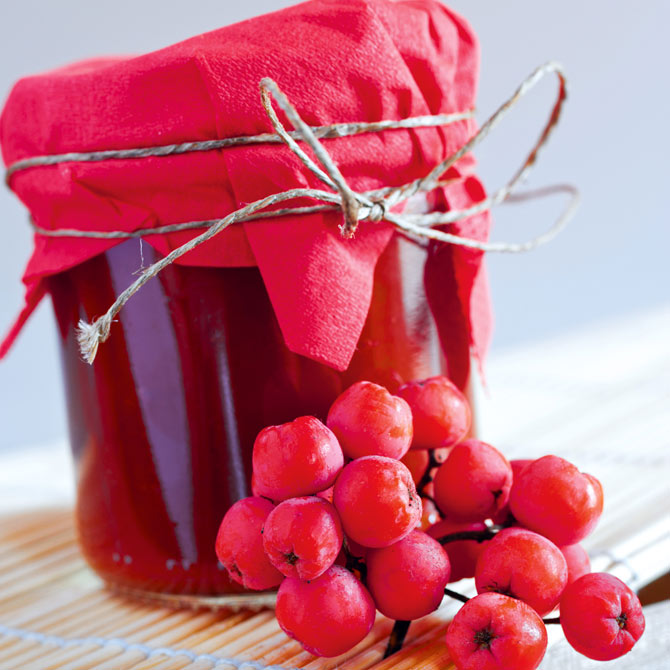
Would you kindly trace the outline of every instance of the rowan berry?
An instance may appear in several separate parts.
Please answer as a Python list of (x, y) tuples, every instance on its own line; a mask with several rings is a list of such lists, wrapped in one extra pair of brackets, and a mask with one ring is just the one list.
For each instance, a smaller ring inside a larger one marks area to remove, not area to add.
[[(487, 543), (474, 540), (460, 540), (445, 544), (444, 548), (449, 557), (451, 568), (450, 583), (466, 578), (474, 577), (477, 561)], [(432, 537), (438, 539), (448, 535), (464, 531), (484, 532), (487, 526), (483, 523), (455, 522), (449, 519), (444, 519), (429, 527), (426, 532)]]
[(461, 391), (445, 376), (437, 376), (421, 381), (408, 382), (399, 388), (398, 395), (407, 401), (412, 411), (414, 434), (411, 449), (432, 449), (451, 446), (461, 441), (468, 433), (471, 423), (471, 411), (467, 400)]
[(254, 477), (254, 487), (258, 494), (265, 496), (275, 501), (281, 501), (293, 497), (315, 494), (331, 486), (345, 463), (343, 453), (334, 434), (316, 418), (311, 416), (304, 416), (286, 424), (264, 428), (258, 435), (254, 443), (252, 456)]
[(382, 456), (367, 456), (351, 462), (345, 466), (335, 483), (333, 501), (338, 512), (346, 535), (363, 546), (375, 548), (387, 546), (399, 540), (410, 532), (419, 522), (422, 512), (422, 506), (409, 470), (400, 461)]
[(568, 569), (568, 584), (572, 583), (582, 576), (589, 573), (591, 570), (590, 560), (588, 555), (584, 548), (579, 544), (558, 547), (565, 557)]
[(546, 628), (539, 616), (532, 608), (523, 602), (498, 593), (483, 593), (469, 600), (457, 613), (447, 629), (446, 642), (451, 658), (459, 670), (533, 670), (539, 666), (547, 648), (547, 635)]
[(428, 451), (426, 450), (410, 449), (400, 460), (410, 471), (414, 482), (418, 485), (427, 470), (430, 460)]
[(532, 607), (542, 616), (556, 607), (567, 583), (568, 570), (565, 558), (559, 549), (546, 538), (531, 531), (519, 528), (510, 528), (499, 532), (487, 545), (478, 559), (475, 575), (475, 582), (478, 593), (493, 591), (523, 600)]
[(558, 546), (574, 544), (580, 541), (593, 530), (602, 512), (603, 506), (603, 494), (601, 485), (595, 477), (581, 472), (572, 464), (566, 460), (553, 455), (548, 455), (534, 461), (522, 470), (514, 483), (510, 496), (510, 509), (515, 518), (524, 526), (547, 537)]
[(272, 565), (263, 548), (262, 528), (267, 518), (274, 508), (270, 501), (259, 497), (249, 497), (238, 501), (228, 510), (223, 519), (216, 538), (215, 549), (219, 561), (224, 565), (231, 579), (250, 589), (263, 590), (277, 586), (283, 580), (283, 575)]
[(378, 610), (387, 617), (399, 620), (413, 620), (429, 614), (439, 606), (444, 596), (444, 589), (449, 580), (450, 572), (449, 558), (440, 544), (424, 532), (414, 530), (404, 538), (390, 546), (379, 549), (371, 549), (366, 555), (367, 571), (367, 584)]
[(630, 651), (645, 630), (645, 619), (639, 599), (622, 581), (611, 575), (603, 573), (590, 573), (581, 577), (566, 588), (560, 603), (560, 621), (567, 640), (577, 651), (594, 660), (609, 660), (620, 657)]
[(425, 531), (432, 526), (440, 521), (441, 516), (437, 507), (430, 498), (423, 497), (421, 498), (422, 508), (422, 515), (418, 524), (417, 528), (423, 531)]
[(361, 381), (351, 386), (336, 399), (330, 409), (327, 420), (327, 424), (339, 441), (345, 456), (353, 459), (371, 455), (379, 455), (399, 459), (409, 450), (413, 432), (411, 411), (406, 401), (399, 397), (392, 395), (385, 387), (366, 381)]
[(481, 521), (492, 517), (507, 504), (512, 480), (512, 469), (506, 458), (494, 447), (478, 440), (470, 439), (455, 446), (443, 464), (438, 469), (434, 480), (436, 504), (445, 516), (457, 521)]
[[(512, 514), (509, 508), (509, 499), (508, 503), (495, 514), (492, 518), (493, 523), (498, 525), (509, 526), (514, 525), (517, 521)], [(514, 459), (509, 461), (512, 468), (513, 477), (512, 480), (512, 486), (522, 470), (529, 464), (533, 462), (533, 459)]]
[(318, 656), (334, 657), (348, 651), (365, 637), (371, 629), (375, 619), (375, 606), (368, 591), (351, 572), (339, 566), (333, 566), (317, 579), (307, 582), (288, 576), (282, 583), (277, 594), (276, 617), (281, 628), (286, 634), (300, 642), (307, 651)]
[(325, 572), (334, 562), (342, 546), (343, 536), (341, 524), (335, 508), (327, 501), (314, 496), (289, 499), (281, 503), (271, 511), (265, 522), (263, 529), (263, 546), (272, 564), (285, 576), (297, 577), (303, 580), (315, 579)]

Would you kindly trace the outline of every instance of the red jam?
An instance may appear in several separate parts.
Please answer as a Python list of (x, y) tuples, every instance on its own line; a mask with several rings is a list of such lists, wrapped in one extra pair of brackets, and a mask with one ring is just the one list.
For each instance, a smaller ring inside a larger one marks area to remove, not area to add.
[[(237, 592), (242, 588), (230, 582), (215, 556), (214, 543), (221, 518), (232, 503), (250, 493), (251, 449), (256, 435), (263, 427), (311, 414), (325, 420), (330, 404), (343, 389), (364, 378), (396, 390), (401, 383), (440, 372), (438, 348), (422, 286), (423, 250), (401, 238), (393, 240), (378, 262), (371, 308), (358, 349), (347, 371), (341, 373), (287, 350), (258, 269), (169, 266), (128, 302), (114, 325), (110, 339), (100, 347), (93, 367), (81, 361), (74, 331), (80, 318), (89, 320), (102, 314), (132, 279), (140, 264), (140, 243), (134, 239), (51, 279), (50, 289), (60, 330), (72, 446), (77, 464), (77, 520), (83, 552), (91, 566), (105, 580), (120, 587), (180, 594), (217, 594)], [(149, 246), (144, 244), (145, 264), (154, 260)]]

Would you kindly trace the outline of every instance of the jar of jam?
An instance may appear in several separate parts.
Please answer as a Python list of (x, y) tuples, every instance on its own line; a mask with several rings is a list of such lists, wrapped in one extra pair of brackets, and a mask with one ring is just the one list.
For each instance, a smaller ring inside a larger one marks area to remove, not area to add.
[[(0, 143), (7, 168), (7, 183), (27, 207), (39, 234), (22, 280), (27, 284), (25, 307), (0, 348), (0, 359), (46, 291), (52, 297), (60, 335), (71, 440), (77, 469), (76, 517), (84, 556), (104, 581), (128, 592), (203, 597), (239, 593), (215, 558), (214, 542), (222, 516), (232, 503), (250, 493), (251, 450), (258, 431), (303, 415), (325, 419), (332, 400), (356, 380), (372, 380), (394, 392), (401, 383), (447, 371), (462, 388), (468, 377), (470, 350), (481, 358), (488, 335), (488, 305), (480, 252), (434, 241), (423, 246), (400, 236), (380, 203), (362, 219), (355, 240), (341, 239), (341, 212), (332, 211), (335, 192), (321, 171), (306, 167), (305, 156), (268, 136), (276, 113), (289, 132), (295, 127), (278, 93), (271, 113), (258, 85), (272, 78), (307, 125), (317, 128), (325, 150), (350, 188), (376, 202), (386, 197), (391, 211), (405, 213), (467, 209), (486, 197), (474, 174), (474, 159), (467, 153), (437, 179), (436, 167), (459, 152), (477, 130), (473, 117), (478, 58), (476, 38), (465, 21), (437, 2), (326, 3), (316, 0), (231, 25), (138, 57), (95, 58), (22, 79), (13, 88), (0, 115)], [(137, 277), (138, 268), (183, 247), (211, 223), (256, 202), (255, 219), (243, 218), (162, 270), (143, 285), (118, 314), (109, 337), (90, 366), (81, 359), (76, 333), (80, 320), (93, 323)], [(486, 212), (449, 225), (449, 233), (475, 239), (486, 239), (489, 223)], [(293, 199), (270, 203), (268, 197), (293, 193)], [(153, 245), (119, 237), (143, 234)]]
[[(114, 335), (102, 346), (92, 367), (81, 360), (75, 333), (78, 320), (101, 314), (133, 277), (139, 263), (138, 240), (131, 240), (50, 279), (49, 287), (59, 328), (72, 445), (77, 469), (76, 517), (82, 550), (91, 567), (107, 582), (123, 590), (196, 595), (236, 593), (242, 588), (229, 580), (214, 554), (214, 542), (220, 521), (230, 504), (250, 493), (251, 457), (254, 438), (264, 426), (286, 422), (305, 414), (324, 419), (334, 398), (356, 380), (368, 379), (394, 390), (403, 382), (439, 373), (441, 356), (423, 289), (424, 249), (396, 235), (380, 257), (375, 273), (372, 303), (357, 350), (347, 370), (340, 372), (290, 351), (285, 344), (258, 268), (209, 268), (170, 265), (131, 300), (120, 313)], [(145, 244), (144, 261), (156, 260)]]

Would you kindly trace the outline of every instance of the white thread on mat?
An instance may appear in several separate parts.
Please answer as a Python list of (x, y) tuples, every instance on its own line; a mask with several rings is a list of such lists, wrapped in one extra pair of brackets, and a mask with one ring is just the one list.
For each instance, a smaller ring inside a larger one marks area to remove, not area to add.
[(610, 561), (610, 562), (606, 569), (607, 572), (611, 572), (613, 568), (620, 565), (629, 571), (629, 577), (623, 581), (629, 584), (636, 584), (640, 582), (640, 576), (627, 557), (617, 555), (613, 550), (600, 550), (591, 558), (594, 560), (598, 558), (603, 557)]
[(222, 657), (210, 654), (201, 654), (185, 649), (175, 649), (167, 647), (153, 647), (140, 643), (132, 643), (120, 638), (108, 638), (92, 636), (88, 637), (68, 638), (7, 626), (0, 623), (0, 636), (17, 638), (23, 641), (34, 642), (41, 645), (55, 646), (63, 649), (78, 646), (94, 645), (102, 648), (109, 647), (119, 647), (124, 652), (135, 651), (140, 653), (147, 659), (158, 656), (175, 657), (185, 657), (193, 663), (200, 662), (211, 662), (215, 668), (233, 667), (237, 670), (299, 670), (298, 668), (275, 665), (266, 665), (261, 662)]

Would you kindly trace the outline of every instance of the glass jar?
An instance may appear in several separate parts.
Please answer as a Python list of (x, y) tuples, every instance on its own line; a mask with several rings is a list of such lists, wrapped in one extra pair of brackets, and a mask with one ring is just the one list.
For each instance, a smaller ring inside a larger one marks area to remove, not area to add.
[[(393, 392), (402, 382), (439, 373), (441, 365), (438, 343), (423, 290), (424, 249), (396, 235), (378, 261), (369, 316), (349, 368), (342, 373), (287, 350), (258, 268), (168, 267), (127, 303), (92, 366), (81, 361), (76, 338), (77, 321), (101, 315), (129, 283), (140, 265), (140, 242), (132, 239), (83, 264), (51, 278), (50, 290), (59, 327), (72, 446), (77, 470), (76, 516), (82, 550), (91, 567), (106, 581), (122, 589), (159, 593), (211, 595), (240, 592), (241, 587), (230, 581), (214, 555), (214, 541), (220, 521), (231, 503), (250, 494), (251, 455), (254, 438), (263, 427), (311, 414), (324, 420), (334, 398), (351, 383), (365, 378), (387, 386)], [(153, 251), (145, 243), (143, 262), (155, 261)]]

